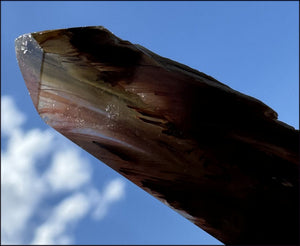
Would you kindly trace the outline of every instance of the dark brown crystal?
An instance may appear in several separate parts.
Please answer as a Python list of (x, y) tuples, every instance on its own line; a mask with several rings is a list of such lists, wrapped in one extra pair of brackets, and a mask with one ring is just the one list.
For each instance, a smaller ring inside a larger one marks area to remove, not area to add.
[(90, 153), (221, 241), (227, 244), (297, 244), (299, 240), (299, 131), (277, 120), (277, 113), (259, 100), (238, 92), (203, 73), (176, 62), (160, 56), (139, 45), (134, 45), (115, 36), (103, 27), (83, 27), (32, 33), (20, 36), (16, 41), (16, 51), (18, 62), (35, 107), (45, 122)]

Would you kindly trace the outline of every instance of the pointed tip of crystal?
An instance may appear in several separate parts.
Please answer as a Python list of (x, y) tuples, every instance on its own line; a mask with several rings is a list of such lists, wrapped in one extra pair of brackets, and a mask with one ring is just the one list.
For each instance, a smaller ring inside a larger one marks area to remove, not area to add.
[(35, 107), (37, 110), (38, 104), (38, 95), (39, 91), (40, 79), (42, 65), (43, 55), (43, 51), (31, 34), (24, 34), (15, 39), (15, 50), (18, 63), (22, 74), (29, 92)]

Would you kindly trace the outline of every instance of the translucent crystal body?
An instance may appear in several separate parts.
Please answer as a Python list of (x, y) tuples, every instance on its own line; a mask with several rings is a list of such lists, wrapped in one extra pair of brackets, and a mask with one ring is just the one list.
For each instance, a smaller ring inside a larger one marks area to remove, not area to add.
[(172, 208), (179, 212), (194, 223), (225, 243), (277, 243), (296, 243), (298, 239), (299, 219), (299, 146), (298, 131), (277, 120), (276, 112), (258, 100), (238, 92), (211, 77), (177, 62), (159, 56), (143, 47), (120, 39), (102, 27), (85, 27), (39, 32), (20, 36), (16, 41), (16, 51), (18, 62), (35, 107), (45, 122), (90, 153)]

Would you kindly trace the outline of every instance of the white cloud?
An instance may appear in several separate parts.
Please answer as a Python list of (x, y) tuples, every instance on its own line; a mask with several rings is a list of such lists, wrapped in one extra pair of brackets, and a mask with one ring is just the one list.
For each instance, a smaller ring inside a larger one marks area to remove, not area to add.
[[(2, 107), (1, 114), (2, 122), (1, 131), (8, 137), (1, 152), (1, 206), (2, 210), (1, 219), (2, 244), (26, 244), (30, 243), (61, 244), (71, 244), (73, 241), (71, 227), (78, 221), (89, 214), (95, 219), (100, 219), (105, 216), (112, 203), (121, 199), (124, 195), (124, 183), (118, 179), (111, 181), (105, 188), (102, 195), (92, 184), (91, 167), (89, 162), (81, 156), (79, 151), (74, 148), (72, 144), (61, 141), (60, 136), (53, 134), (51, 130), (32, 129), (25, 132), (22, 128), (25, 117), (17, 108), (11, 97), (5, 96), (1, 98)], [(35, 225), (42, 218), (37, 219), (37, 214), (45, 209), (43, 202), (47, 197), (54, 197), (63, 191), (66, 193), (66, 197), (51, 208), (47, 218), (41, 224)], [(49, 159), (53, 159), (47, 169), (46, 165)], [(28, 239), (28, 235), (34, 235), (34, 238)], [(28, 226), (31, 222), (35, 222), (33, 226)], [(42, 175), (39, 168), (43, 166)]]
[(86, 196), (80, 193), (75, 193), (62, 201), (53, 211), (48, 220), (37, 229), (33, 240), (31, 244), (58, 244), (71, 243), (72, 241), (71, 237), (67, 236), (66, 233), (68, 227), (76, 222), (81, 218), (86, 215), (90, 207), (89, 201)]
[(50, 168), (45, 175), (45, 179), (47, 180), (53, 190), (57, 191), (70, 191), (76, 189), (80, 187), (89, 181), (91, 177), (91, 173), (90, 166), (87, 160), (83, 159), (75, 149), (67, 149), (67, 150), (56, 152), (54, 156), (53, 161)]
[(108, 213), (109, 209), (113, 203), (121, 199), (125, 193), (125, 187), (124, 182), (120, 179), (114, 179), (106, 186), (102, 195), (93, 187), (89, 187), (86, 193), (76, 193), (68, 197), (54, 208), (52, 213), (46, 221), (35, 231), (35, 235), (32, 244), (73, 244), (72, 236), (69, 235), (68, 229), (71, 225), (75, 226), (77, 221), (86, 216), (89, 211), (92, 211), (92, 218), (96, 220), (100, 220)]
[(116, 179), (112, 181), (107, 185), (107, 186), (105, 190), (103, 195), (104, 199), (105, 200), (110, 203), (118, 200), (123, 197), (124, 193), (124, 184), (122, 180), (120, 179)]
[[(2, 105), (1, 118), (5, 120), (1, 125), (1, 131), (9, 136), (6, 151), (1, 150), (1, 203), (2, 209), (1, 220), (2, 224), (1, 231), (5, 242), (10, 243), (21, 243), (21, 237), (22, 231), (28, 222), (40, 200), (44, 192), (44, 186), (42, 181), (38, 175), (35, 166), (39, 157), (43, 154), (46, 154), (51, 144), (52, 135), (46, 131), (43, 132), (37, 129), (31, 130), (25, 133), (20, 128), (25, 118), (17, 109), (11, 97), (7, 97), (1, 98)], [(13, 119), (17, 119), (15, 123)]]
[(108, 209), (112, 203), (117, 201), (124, 197), (125, 191), (125, 186), (124, 182), (120, 179), (116, 179), (111, 181), (110, 182), (105, 188), (101, 197), (100, 194), (95, 194), (95, 198), (97, 196), (96, 207), (92, 215), (94, 219), (98, 220), (104, 217), (108, 211)]
[(18, 111), (12, 98), (8, 96), (1, 96), (1, 132), (4, 134), (8, 135), (10, 134), (20, 126), (25, 120), (25, 116)]

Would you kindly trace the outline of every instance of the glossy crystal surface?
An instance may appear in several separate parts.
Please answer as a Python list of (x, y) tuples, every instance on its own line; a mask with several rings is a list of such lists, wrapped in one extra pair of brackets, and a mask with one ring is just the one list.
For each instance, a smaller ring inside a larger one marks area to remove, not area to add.
[(160, 56), (139, 45), (134, 45), (115, 36), (103, 27), (83, 27), (39, 32), (23, 35), (16, 39), (16, 52), (19, 65), (34, 105), (45, 122), (96, 157), (224, 243), (294, 243), (298, 241), (299, 217), (299, 146), (298, 131), (291, 127), (277, 120), (276, 112), (260, 101), (236, 91), (203, 73), (176, 62)]

